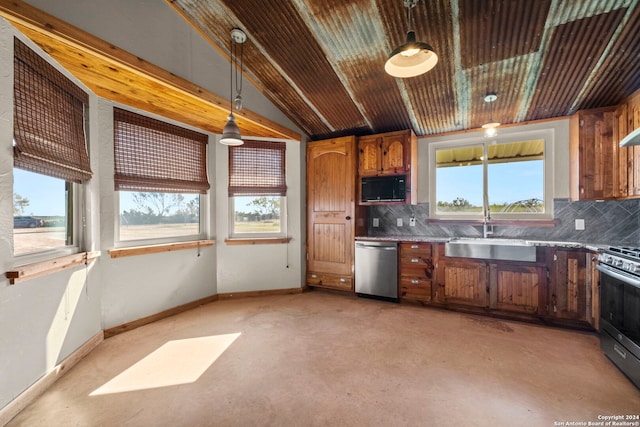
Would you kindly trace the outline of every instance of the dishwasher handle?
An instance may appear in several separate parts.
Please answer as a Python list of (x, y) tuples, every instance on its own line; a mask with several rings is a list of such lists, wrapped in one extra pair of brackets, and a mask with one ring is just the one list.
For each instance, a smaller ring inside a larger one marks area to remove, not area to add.
[(380, 250), (393, 251), (397, 251), (397, 246), (395, 245), (382, 246), (380, 245), (369, 245), (361, 243), (356, 243), (356, 248), (361, 249), (371, 249)]

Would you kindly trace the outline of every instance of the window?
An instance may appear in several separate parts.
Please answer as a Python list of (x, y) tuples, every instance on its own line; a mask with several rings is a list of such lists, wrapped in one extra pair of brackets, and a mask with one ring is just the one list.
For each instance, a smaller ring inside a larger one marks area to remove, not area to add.
[(550, 176), (546, 176), (545, 171), (551, 171), (549, 156), (550, 132), (545, 131), (534, 133), (505, 135), (489, 140), (482, 138), (451, 142), (434, 143), (430, 144), (430, 187), (436, 190), (431, 192), (430, 207), (432, 217), (444, 219), (481, 219), (485, 218), (520, 219), (550, 218), (552, 214), (550, 207), (551, 191), (550, 187), (552, 180)]
[(89, 163), (85, 137), (85, 112), (88, 101), (87, 94), (24, 43), (14, 38), (14, 193), (13, 197), (14, 229), (14, 256), (33, 255), (40, 257), (58, 256), (60, 252), (76, 252), (82, 238), (78, 208), (80, 204), (81, 184), (91, 178), (92, 174)]
[(120, 241), (163, 240), (180, 240), (201, 236), (204, 232), (203, 198), (210, 186), (207, 178), (206, 161), (207, 135), (114, 107), (114, 130), (115, 190), (119, 192), (119, 218), (118, 225)]
[(286, 142), (245, 141), (243, 145), (229, 147), (229, 183), (230, 213), (232, 226), (231, 237), (282, 237), (286, 235), (286, 207), (286, 188), (285, 165)]

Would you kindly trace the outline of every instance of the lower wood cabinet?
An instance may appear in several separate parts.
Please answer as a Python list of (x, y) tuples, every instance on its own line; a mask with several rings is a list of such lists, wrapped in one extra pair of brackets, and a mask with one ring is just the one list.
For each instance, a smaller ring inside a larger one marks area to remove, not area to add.
[(438, 264), (437, 277), (438, 286), (435, 297), (438, 302), (449, 303), (480, 307), (487, 307), (489, 302), (488, 297), (488, 288), (487, 265), (485, 261), (467, 260), (456, 260), (439, 258)]
[(399, 271), (399, 296), (401, 300), (411, 300), (425, 302), (430, 302), (432, 299), (432, 283), (434, 266), (432, 252), (432, 247), (431, 243), (423, 243), (405, 242), (400, 244)]
[(338, 275), (327, 273), (320, 273), (308, 272), (306, 280), (307, 284), (311, 286), (317, 286), (349, 291), (353, 290), (353, 278), (349, 275)]
[[(548, 315), (555, 318), (568, 319), (588, 322), (593, 325), (599, 316), (597, 273), (595, 269), (594, 253), (585, 250), (548, 248), (547, 253), (547, 261), (550, 268), (550, 273), (548, 303)], [(592, 314), (595, 310), (595, 321)]]
[(546, 269), (538, 266), (531, 266), (514, 263), (491, 263), (489, 275), (490, 279), (489, 294), (490, 292), (490, 308), (495, 309), (528, 313), (539, 313), (540, 302), (544, 300), (544, 294), (546, 290)]

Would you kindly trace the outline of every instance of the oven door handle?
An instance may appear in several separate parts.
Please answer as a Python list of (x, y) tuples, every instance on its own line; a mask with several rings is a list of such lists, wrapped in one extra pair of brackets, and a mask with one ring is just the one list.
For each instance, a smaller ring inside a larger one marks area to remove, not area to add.
[(640, 279), (637, 279), (621, 274), (606, 267), (604, 267), (598, 264), (596, 267), (599, 271), (605, 274), (609, 275), (637, 288), (640, 288)]

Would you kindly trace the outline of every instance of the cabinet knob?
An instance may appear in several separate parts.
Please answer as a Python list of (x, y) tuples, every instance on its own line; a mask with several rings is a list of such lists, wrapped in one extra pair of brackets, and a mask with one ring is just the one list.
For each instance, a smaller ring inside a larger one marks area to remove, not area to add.
[(418, 258), (412, 258), (411, 261), (413, 263), (419, 263), (420, 261), (420, 259)]
[(412, 244), (411, 247), (411, 249), (418, 249), (419, 247), (420, 246), (416, 244)]
[(347, 220), (351, 220), (351, 216), (346, 216), (345, 219)]
[(411, 283), (416, 285), (420, 283), (419, 280), (417, 280), (413, 279), (412, 281), (411, 279)]

